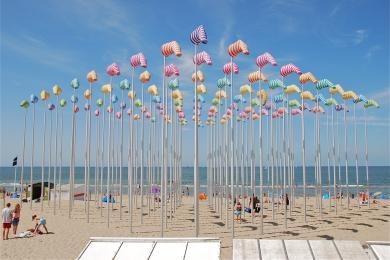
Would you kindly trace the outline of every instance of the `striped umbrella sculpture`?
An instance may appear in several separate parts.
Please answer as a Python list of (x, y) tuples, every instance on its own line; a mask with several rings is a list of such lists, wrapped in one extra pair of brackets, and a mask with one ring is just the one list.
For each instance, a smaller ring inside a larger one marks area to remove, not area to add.
[(74, 176), (75, 158), (75, 154), (76, 122), (75, 118), (76, 114), (79, 110), (79, 107), (77, 106), (78, 100), (77, 94), (77, 90), (80, 86), (80, 84), (77, 78), (75, 78), (70, 82), (70, 86), (73, 90), (73, 94), (70, 99), (72, 104), (72, 127), (71, 148), (70, 164), (69, 179), (69, 201), (68, 214), (68, 218), (71, 218), (71, 215), (74, 197)]
[(65, 99), (61, 99), (59, 102), (59, 106), (61, 107), (61, 114), (60, 133), (59, 138), (60, 142), (59, 155), (59, 176), (58, 180), (59, 189), (58, 206), (59, 210), (61, 208), (62, 190), (62, 169), (63, 163), (62, 158), (63, 158), (62, 154), (63, 148), (63, 112), (64, 108), (67, 104), (67, 102)]
[[(261, 88), (261, 84), (262, 80), (265, 81), (267, 80), (265, 78), (259, 80), (259, 84), (258, 97), (261, 101), (260, 111), (259, 126), (259, 146), (260, 150), (259, 151), (260, 163), (259, 168), (260, 166), (260, 199), (261, 203), (260, 218), (261, 218), (260, 225), (260, 234), (263, 235), (263, 209), (264, 207), (263, 190), (263, 142), (262, 138), (263, 134), (262, 129), (262, 112), (261, 107), (265, 105), (267, 98), (266, 91)], [(258, 67), (258, 71), (261, 79), (262, 70), (265, 66), (269, 64), (273, 66), (277, 66), (277, 63), (274, 57), (269, 53), (267, 52), (260, 55), (256, 59), (256, 64)]]
[(374, 108), (378, 108), (380, 107), (376, 101), (371, 99), (366, 101), (365, 101), (363, 106), (365, 125), (365, 131), (364, 129), (365, 135), (365, 158), (366, 178), (366, 183), (367, 195), (368, 205), (369, 209), (371, 205), (370, 202), (369, 183), (368, 158), (368, 150), (367, 131), (367, 124), (366, 109), (374, 107)]
[[(25, 151), (26, 127), (28, 110), (30, 103), (26, 100), (22, 100), (20, 104), (20, 107), (25, 109), (24, 123), (23, 134), (23, 139), (22, 158), (22, 163), (20, 180), (21, 188), (20, 201), (20, 205), (24, 205), (22, 204), (23, 196), (23, 191), (24, 173), (24, 169), (25, 155)], [(26, 193), (26, 199), (27, 197), (27, 191)]]
[[(231, 194), (231, 232), (233, 238), (234, 236), (234, 180), (234, 120), (234, 113), (232, 113), (232, 117), (230, 121), (230, 136), (231, 134), (230, 143), (230, 162)], [(228, 53), (231, 58), (230, 61), (230, 80), (232, 85), (230, 91), (230, 104), (233, 104), (233, 75), (234, 71), (233, 58), (237, 57), (241, 53), (245, 55), (249, 55), (249, 51), (246, 43), (241, 40), (237, 40), (237, 41), (229, 45), (228, 49)], [(228, 220), (227, 223), (228, 225)]]
[[(344, 109), (344, 136), (345, 156), (345, 164), (346, 182), (347, 202), (347, 208), (349, 211), (350, 207), (350, 201), (349, 182), (349, 168), (348, 170), (349, 165), (347, 147), (347, 119), (346, 115), (347, 109)], [(359, 97), (352, 91), (347, 91), (342, 94), (342, 97), (344, 101), (344, 106), (346, 106), (346, 101), (349, 100), (355, 100)]]
[(30, 101), (33, 105), (33, 109), (32, 128), (32, 136), (31, 157), (30, 176), (30, 186), (31, 190), (30, 195), (30, 209), (32, 209), (33, 195), (33, 173), (34, 163), (35, 145), (35, 105), (38, 101), (38, 97), (36, 95), (32, 94), (31, 93), (30, 100)]
[[(41, 161), (42, 159), (41, 166), (41, 193), (40, 197), (41, 211), (43, 211), (43, 203), (45, 192), (44, 178), (45, 170), (45, 165), (44, 167), (45, 161), (45, 157), (46, 137), (46, 110), (47, 100), (49, 99), (50, 95), (46, 90), (42, 90), (40, 94), (41, 100), (44, 101), (44, 115), (43, 113), (44, 120), (42, 138), (42, 156)], [(49, 186), (51, 185), (49, 184), (48, 184)]]
[[(160, 234), (162, 238), (164, 235), (164, 216), (166, 216), (165, 208), (166, 192), (166, 183), (167, 177), (166, 179), (168, 169), (167, 168), (167, 148), (166, 150), (168, 140), (167, 139), (167, 122), (162, 119), (161, 136), (161, 182), (161, 227)], [(163, 73), (162, 80), (163, 78), (162, 85), (162, 105), (164, 110), (163, 117), (164, 117), (166, 110), (167, 98), (166, 81), (165, 83), (166, 78), (166, 74), (167, 70), (173, 74), (176, 68), (172, 66), (166, 66), (166, 58), (172, 55), (179, 57), (182, 55), (181, 49), (179, 44), (175, 41), (171, 41), (163, 44), (160, 49), (163, 56)]]
[[(336, 167), (336, 158), (335, 137), (335, 131), (334, 114), (334, 110), (332, 106), (331, 111), (332, 131), (332, 151), (333, 157), (332, 155), (333, 163), (333, 182), (334, 198), (334, 202), (335, 214), (337, 215), (338, 211), (337, 188)], [(335, 94), (339, 93), (341, 96), (344, 91), (343, 90), (339, 84), (335, 84), (333, 87), (329, 88), (329, 91), (332, 96), (332, 98), (328, 99), (328, 105), (330, 105), (335, 107), (339, 104), (338, 103), (334, 98)], [(331, 202), (331, 196), (329, 199), (330, 199)], [(338, 124), (338, 120), (336, 120), (337, 122)]]
[(206, 52), (197, 53), (198, 49), (198, 45), (208, 43), (207, 35), (203, 25), (199, 25), (190, 35), (190, 39), (194, 46), (194, 59), (193, 57), (195, 78), (194, 83), (194, 102), (195, 112), (194, 135), (194, 210), (195, 232), (195, 236), (198, 237), (199, 235), (199, 203), (198, 194), (199, 184), (198, 151), (198, 108), (197, 87), (198, 79), (197, 74), (198, 66), (204, 63), (211, 65), (211, 60), (209, 56)]
[(56, 119), (56, 123), (55, 129), (56, 127), (55, 134), (56, 132), (55, 145), (55, 157), (54, 176), (53, 180), (54, 186), (54, 201), (53, 210), (54, 216), (56, 213), (56, 208), (57, 190), (57, 183), (56, 185), (57, 179), (58, 159), (58, 135), (59, 137), (58, 131), (59, 133), (58, 124), (58, 119), (59, 115), (58, 115), (60, 104), (59, 96), (61, 95), (62, 91), (61, 87), (57, 85), (54, 85), (52, 89), (53, 94), (55, 95), (57, 100)]
[[(287, 105), (287, 110), (285, 114), (283, 116), (283, 164), (283, 191), (284, 205), (285, 203), (284, 210), (284, 226), (286, 230), (287, 228), (287, 209), (286, 190), (286, 162), (287, 158), (286, 149), (285, 127), (286, 114), (288, 116), (289, 112), (288, 111), (288, 107)], [(295, 65), (290, 63), (290, 64), (285, 65), (280, 68), (280, 74), (282, 77), (282, 81), (284, 85), (284, 78), (293, 73), (300, 75), (302, 74), (301, 70)], [(288, 104), (288, 99), (286, 99), (286, 100)]]

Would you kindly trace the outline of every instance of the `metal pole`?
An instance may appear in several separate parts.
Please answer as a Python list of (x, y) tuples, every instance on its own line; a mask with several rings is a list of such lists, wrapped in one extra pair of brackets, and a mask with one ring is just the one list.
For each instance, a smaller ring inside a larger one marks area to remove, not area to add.
[[(195, 108), (194, 135), (194, 211), (195, 217), (194, 215), (195, 227), (195, 237), (199, 237), (199, 200), (198, 196), (199, 190), (199, 182), (198, 184), (199, 179), (198, 158), (198, 106), (197, 85), (197, 65), (195, 61), (194, 64), (195, 73), (194, 88), (194, 100)], [(194, 45), (194, 57), (196, 56), (197, 52), (197, 45)]]

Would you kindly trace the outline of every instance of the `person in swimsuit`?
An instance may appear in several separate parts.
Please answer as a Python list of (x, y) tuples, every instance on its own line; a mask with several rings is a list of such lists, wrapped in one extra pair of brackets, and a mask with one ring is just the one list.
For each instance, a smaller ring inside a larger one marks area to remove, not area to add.
[(14, 209), (13, 212), (12, 224), (13, 228), (13, 234), (16, 235), (17, 230), (20, 218), (21, 210), (20, 204), (16, 204)]
[(43, 217), (38, 217), (37, 215), (33, 215), (32, 217), (32, 221), (35, 221), (35, 225), (34, 232), (32, 233), (36, 234), (40, 231), (40, 227), (43, 226), (47, 234), (49, 233), (47, 228), (46, 225), (47, 223), (45, 218)]

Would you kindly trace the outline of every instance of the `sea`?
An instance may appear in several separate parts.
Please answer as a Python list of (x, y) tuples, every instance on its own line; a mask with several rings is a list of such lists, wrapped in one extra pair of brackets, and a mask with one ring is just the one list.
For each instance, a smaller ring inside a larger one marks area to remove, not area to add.
[[(390, 166), (368, 166), (369, 187), (370, 193), (380, 193), (390, 195)], [(12, 192), (15, 188), (20, 190), (21, 167), (0, 167), (0, 185), (8, 191)], [(353, 166), (348, 167), (348, 180), (350, 192), (362, 191), (366, 190), (367, 185), (366, 168), (363, 166), (358, 167), (358, 181), (357, 183), (356, 168)], [(329, 171), (326, 165), (321, 168), (322, 192), (333, 191), (333, 166), (330, 166)], [(182, 167), (182, 187), (189, 190), (192, 194), (194, 180), (193, 175), (194, 167)], [(315, 168), (310, 166), (306, 168), (306, 176), (307, 192), (309, 195), (314, 193), (316, 181), (315, 176)], [(294, 167), (295, 177), (294, 184), (296, 195), (302, 194), (303, 190), (303, 186), (302, 167)], [(345, 166), (340, 166), (340, 172), (338, 166), (336, 168), (336, 181), (339, 189), (345, 192), (346, 188), (346, 175)], [(112, 191), (119, 191), (119, 185), (120, 167), (113, 167), (111, 173), (110, 183)], [(199, 167), (200, 192), (207, 192), (207, 167)], [(85, 172), (84, 167), (75, 167), (75, 174), (74, 179), (76, 184), (85, 184)], [(271, 186), (272, 176), (271, 168), (263, 168), (263, 183), (265, 190)], [(95, 189), (95, 185), (100, 186), (100, 177), (95, 181), (96, 172), (94, 167), (90, 167), (90, 189), (92, 193)], [(274, 186), (281, 185), (283, 177), (283, 167), (274, 169)], [(54, 167), (43, 167), (45, 181), (53, 182), (54, 178)], [(33, 167), (33, 183), (41, 182), (42, 176), (42, 167)], [(68, 184), (70, 167), (62, 167), (61, 184)], [(122, 167), (122, 173), (123, 193), (127, 192), (127, 176), (128, 171), (127, 167)], [(256, 192), (259, 192), (260, 178), (260, 167), (254, 167)], [(30, 184), (31, 167), (24, 167), (24, 185)], [(251, 173), (250, 167), (243, 167), (244, 176), (249, 186)], [(239, 186), (241, 182), (241, 167), (234, 171)], [(154, 185), (159, 186), (159, 169), (153, 168), (157, 177)], [(105, 167), (103, 177), (103, 188), (107, 183), (107, 169)], [(148, 169), (144, 167), (144, 183), (147, 184), (148, 173)], [(139, 166), (137, 172), (138, 174), (136, 183), (137, 187), (140, 180), (140, 170)], [(60, 170), (58, 166), (56, 183), (59, 183), (59, 174)], [(224, 177), (225, 175), (224, 168), (222, 168)], [(16, 171), (16, 182), (15, 179), (15, 169)]]

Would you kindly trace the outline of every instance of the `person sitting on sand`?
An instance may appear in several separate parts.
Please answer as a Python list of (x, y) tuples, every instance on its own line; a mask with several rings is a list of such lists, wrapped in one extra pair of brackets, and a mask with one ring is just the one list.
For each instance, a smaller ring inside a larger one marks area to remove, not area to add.
[(237, 202), (236, 207), (234, 213), (236, 217), (235, 221), (236, 220), (238, 220), (242, 221), (241, 214), (242, 216), (242, 206), (240, 202)]
[(35, 221), (35, 225), (34, 232), (32, 233), (37, 234), (39, 230), (40, 232), (40, 227), (43, 226), (47, 234), (49, 233), (47, 228), (46, 225), (47, 223), (45, 218), (43, 217), (38, 217), (37, 215), (33, 215), (32, 217), (32, 221)]

